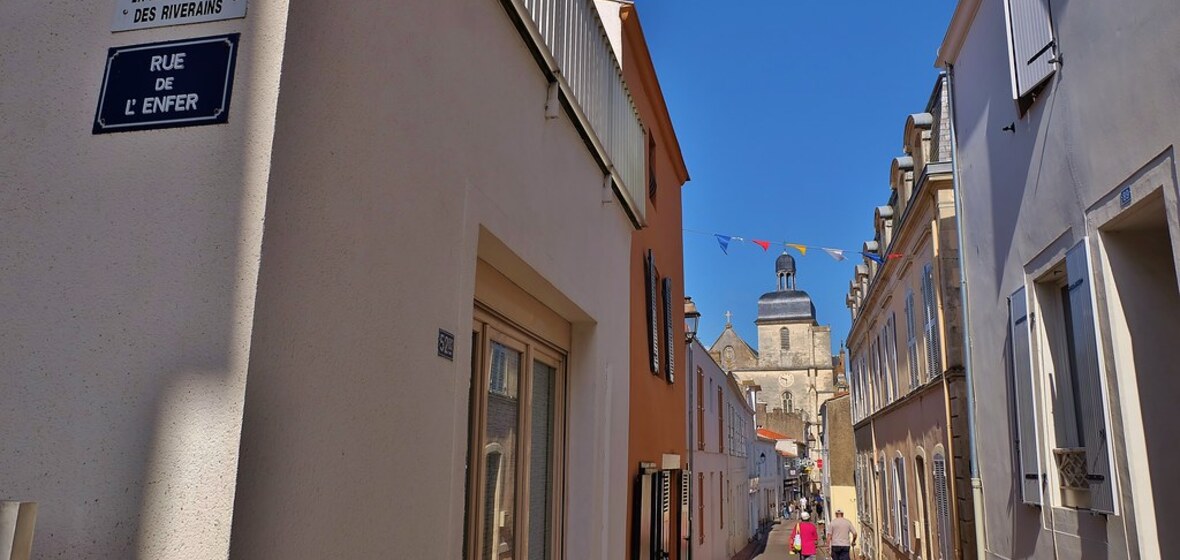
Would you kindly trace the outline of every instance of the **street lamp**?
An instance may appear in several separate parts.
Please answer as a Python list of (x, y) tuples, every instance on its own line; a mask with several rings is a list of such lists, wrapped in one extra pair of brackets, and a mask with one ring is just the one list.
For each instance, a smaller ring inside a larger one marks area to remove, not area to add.
[(691, 297), (686, 296), (684, 304), (685, 320), (685, 330), (686, 340), (691, 342), (696, 336), (701, 315)]
[[(685, 376), (688, 392), (686, 406), (688, 412), (689, 424), (687, 428), (688, 440), (686, 444), (689, 456), (688, 465), (688, 480), (691, 480), (691, 473), (696, 468), (694, 453), (696, 447), (693, 443), (693, 430), (697, 423), (697, 419), (693, 417), (694, 387), (695, 380), (693, 360), (694, 350), (692, 344), (696, 336), (701, 315), (691, 297), (685, 296), (684, 301), (686, 354), (688, 370)], [(693, 554), (692, 544), (693, 536), (695, 501), (689, 484), (688, 493), (688, 522), (687, 535), (684, 540), (681, 557), (687, 560), (692, 560)], [(699, 415), (700, 411), (694, 412)]]

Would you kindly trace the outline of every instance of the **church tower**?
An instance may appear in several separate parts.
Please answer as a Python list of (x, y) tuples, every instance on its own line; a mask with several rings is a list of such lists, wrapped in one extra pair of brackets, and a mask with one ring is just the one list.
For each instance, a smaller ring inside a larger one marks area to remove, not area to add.
[(724, 369), (731, 371), (738, 380), (761, 388), (757, 395), (759, 422), (773, 430), (785, 430), (789, 436), (803, 443), (809, 434), (818, 440), (820, 424), (818, 413), (822, 404), (833, 397), (837, 391), (833, 356), (831, 352), (831, 326), (819, 324), (813, 301), (807, 292), (799, 289), (797, 263), (791, 255), (783, 253), (775, 261), (775, 289), (762, 295), (757, 302), (758, 315), (755, 321), (758, 336), (756, 350), (745, 343), (729, 323), (710, 351)]

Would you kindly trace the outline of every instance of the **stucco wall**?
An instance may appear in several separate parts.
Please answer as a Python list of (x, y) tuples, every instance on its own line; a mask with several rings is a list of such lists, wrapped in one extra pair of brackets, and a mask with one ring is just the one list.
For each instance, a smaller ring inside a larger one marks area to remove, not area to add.
[[(978, 407), (978, 425), (989, 433), (1011, 434), (1007, 365), (1008, 323), (1005, 299), (1026, 282), (1026, 269), (1034, 260), (1055, 258), (1094, 230), (1085, 217), (1088, 209), (1163, 154), (1172, 154), (1180, 133), (1180, 113), (1175, 93), (1180, 73), (1174, 61), (1180, 17), (1169, 0), (1152, 0), (1129, 6), (1109, 3), (1053, 2), (1055, 36), (1065, 61), (1026, 115), (1021, 116), (1011, 97), (1003, 2), (983, 2), (954, 64), (954, 98), (962, 184), (972, 347)], [(1084, 554), (1102, 558), (1151, 557), (1156, 531), (1152, 510), (1136, 503), (1136, 497), (1149, 495), (1151, 473), (1142, 448), (1127, 448), (1124, 436), (1142, 440), (1142, 423), (1137, 406), (1120, 406), (1133, 386), (1109, 381), (1108, 391), (1113, 419), (1110, 454), (1114, 456), (1121, 515), (1100, 516), (1054, 507), (1037, 508), (1021, 505), (1012, 437), (983, 437), (978, 444), (986, 502), (987, 547), (996, 557), (1049, 558)], [(1176, 387), (1161, 385), (1139, 398), (1175, 403)], [(1175, 178), (1174, 163), (1169, 160), (1165, 174)], [(1106, 309), (1103, 293), (1099, 290), (1098, 310)], [(1111, 368), (1108, 373), (1117, 378), (1121, 368)], [(1175, 463), (1155, 467), (1175, 471)], [(1001, 130), (1015, 123), (1015, 133)], [(1051, 460), (1046, 447), (1041, 460)], [(1173, 178), (1165, 189), (1176, 190)], [(1175, 227), (1171, 244), (1178, 246)]]
[[(225, 559), (228, 547), (242, 407), (287, 1), (251, 0), (246, 19), (112, 34), (110, 28), (115, 3), (73, 1), (45, 3), (5, 2), (0, 7), (0, 171), (0, 303), (5, 319), (0, 329), (0, 494), (40, 503), (33, 554), (37, 558), (109, 559), (118, 558)], [(233, 32), (242, 33), (228, 124), (101, 135), (90, 134), (109, 47)]]
[[(569, 360), (566, 547), (570, 556), (607, 559), (623, 556), (626, 472), (628, 304), (620, 295), (628, 284), (631, 227), (621, 208), (603, 188), (603, 174), (565, 114), (546, 119), (546, 79), (499, 2), (446, 0), (415, 4), (304, 3), (291, 8), (261, 273), (234, 526), (234, 558), (461, 558), (471, 359), (469, 345), (477, 258), (482, 258), (574, 325)], [(435, 355), (439, 328), (458, 334), (454, 362)]]

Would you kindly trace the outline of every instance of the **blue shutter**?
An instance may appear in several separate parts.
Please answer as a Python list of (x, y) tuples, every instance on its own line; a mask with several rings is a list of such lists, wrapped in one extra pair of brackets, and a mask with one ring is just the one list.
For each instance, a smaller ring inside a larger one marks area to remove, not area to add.
[(1073, 362), (1079, 393), (1077, 397), (1081, 406), (1077, 413), (1081, 416), (1087, 467), (1087, 477), (1091, 494), (1091, 510), (1110, 513), (1116, 512), (1108, 442), (1109, 435), (1104, 394), (1104, 385), (1100, 369), (1093, 300), (1088, 247), (1088, 241), (1084, 240), (1067, 253), (1066, 260), (1069, 305), (1073, 340)]
[(1019, 483), (1024, 504), (1039, 505), (1043, 503), (1042, 488), (1042, 472), (1039, 455), (1036, 407), (1030, 350), (1030, 325), (1025, 288), (1022, 287), (1009, 297), (1009, 316), (1011, 331), (1012, 369), (1015, 406), (1016, 447), (1019, 457)]
[(1050, 8), (1047, 0), (1007, 0), (1007, 19), (1016, 97), (1023, 97), (1052, 74), (1056, 70), (1053, 62), (1056, 52), (1052, 30)]

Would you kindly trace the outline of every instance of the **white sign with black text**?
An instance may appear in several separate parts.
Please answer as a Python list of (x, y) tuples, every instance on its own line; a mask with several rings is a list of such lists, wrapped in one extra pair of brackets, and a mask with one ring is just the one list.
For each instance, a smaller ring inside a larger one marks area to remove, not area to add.
[(116, 8), (111, 29), (115, 32), (241, 18), (246, 16), (247, 0), (116, 0)]

